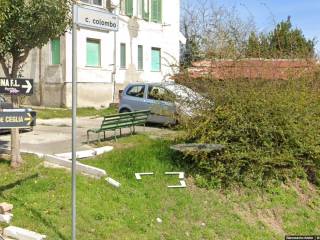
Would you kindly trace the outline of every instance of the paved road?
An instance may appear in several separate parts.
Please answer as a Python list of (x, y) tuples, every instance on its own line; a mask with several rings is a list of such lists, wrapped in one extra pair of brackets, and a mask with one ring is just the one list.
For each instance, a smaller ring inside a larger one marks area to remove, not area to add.
[[(44, 153), (42, 154), (52, 154), (70, 152), (71, 150), (71, 119), (66, 119), (55, 119), (43, 120), (41, 119), (37, 120), (37, 125), (32, 132), (26, 132), (21, 134), (21, 151)], [(99, 127), (103, 118), (82, 117), (77, 119), (77, 150), (87, 150), (93, 148), (86, 144), (86, 133), (87, 129), (92, 128)], [(0, 148), (9, 148), (10, 144), (10, 133), (5, 135), (0, 135)], [(157, 133), (162, 133), (170, 130), (153, 127), (147, 127), (145, 131)], [(97, 134), (91, 134), (89, 138), (93, 140), (97, 139)], [(114, 132), (107, 132), (106, 136), (112, 138)], [(138, 127), (136, 132), (143, 131), (143, 127)], [(123, 132), (124, 134), (129, 133), (129, 129), (125, 129)]]

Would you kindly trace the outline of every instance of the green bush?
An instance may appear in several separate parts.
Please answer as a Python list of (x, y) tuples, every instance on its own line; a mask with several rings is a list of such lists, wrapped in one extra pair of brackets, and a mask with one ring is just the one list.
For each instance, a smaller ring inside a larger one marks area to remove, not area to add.
[(320, 92), (319, 81), (315, 79), (310, 80), (302, 79), (285, 81), (247, 80), (231, 80), (217, 81), (201, 78), (203, 79), (194, 79), (190, 82), (180, 79), (180, 83), (187, 85), (204, 94), (210, 99), (214, 99), (216, 108), (200, 112), (196, 118), (179, 119), (185, 131), (182, 141), (187, 142), (210, 143), (224, 144), (227, 148), (224, 154), (213, 157), (197, 154), (184, 160), (196, 174), (202, 185), (213, 186), (227, 186), (235, 184), (254, 185), (262, 186), (272, 182), (277, 183), (296, 178), (306, 178), (314, 184), (320, 185)]

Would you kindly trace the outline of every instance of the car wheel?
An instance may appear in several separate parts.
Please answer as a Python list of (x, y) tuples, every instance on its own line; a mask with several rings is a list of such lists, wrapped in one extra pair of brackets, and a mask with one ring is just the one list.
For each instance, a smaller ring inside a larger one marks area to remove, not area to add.
[(129, 109), (125, 108), (124, 108), (120, 110), (120, 113), (124, 113), (131, 112)]

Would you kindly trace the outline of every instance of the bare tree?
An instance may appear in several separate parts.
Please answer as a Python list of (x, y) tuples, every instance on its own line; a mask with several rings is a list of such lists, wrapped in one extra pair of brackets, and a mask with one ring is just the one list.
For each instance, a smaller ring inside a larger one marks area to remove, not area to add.
[[(229, 58), (236, 59), (244, 57), (247, 41), (251, 32), (257, 32), (252, 14), (246, 19), (242, 19), (239, 15), (235, 7), (230, 7), (220, 6), (214, 2), (205, 0), (197, 0), (195, 1), (185, 3), (182, 7), (182, 31), (189, 40), (191, 39), (193, 44), (197, 45), (199, 52), (199, 56), (203, 58)], [(190, 46), (187, 43), (186, 52)]]

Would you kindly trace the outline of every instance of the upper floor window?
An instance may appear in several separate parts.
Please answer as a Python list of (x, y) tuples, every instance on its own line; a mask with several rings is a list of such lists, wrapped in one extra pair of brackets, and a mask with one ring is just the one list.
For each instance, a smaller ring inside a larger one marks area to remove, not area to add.
[(81, 2), (82, 2), (94, 5), (102, 6), (102, 0), (81, 0)]
[(147, 21), (149, 20), (149, 0), (138, 0), (138, 17), (141, 18), (142, 18)]
[(133, 15), (133, 0), (125, 0), (125, 14), (130, 17), (134, 16)]
[(162, 0), (152, 0), (151, 3), (151, 21), (158, 23), (161, 23), (162, 21)]

